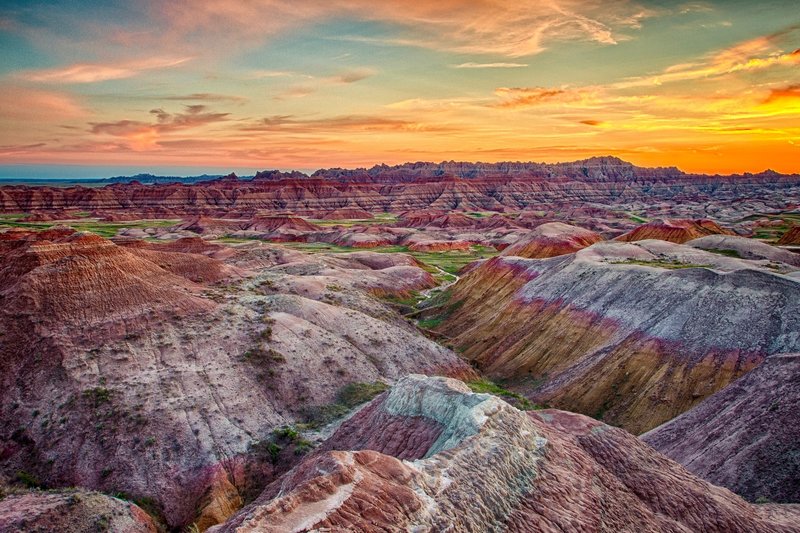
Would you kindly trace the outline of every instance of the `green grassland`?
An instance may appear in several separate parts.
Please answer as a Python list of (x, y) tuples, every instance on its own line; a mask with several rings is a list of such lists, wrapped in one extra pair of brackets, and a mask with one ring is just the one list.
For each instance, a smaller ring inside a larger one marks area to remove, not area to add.
[(306, 252), (313, 253), (350, 253), (356, 251), (368, 251), (382, 253), (407, 253), (426, 265), (433, 268), (430, 272), (437, 276), (442, 276), (445, 282), (452, 279), (441, 274), (437, 268), (453, 276), (467, 264), (476, 260), (489, 258), (499, 254), (495, 249), (477, 245), (471, 246), (468, 251), (453, 250), (438, 252), (419, 252), (411, 251), (405, 246), (383, 246), (372, 248), (357, 248), (340, 246), (326, 243), (280, 243), (284, 246)]
[(763, 219), (768, 219), (772, 221), (779, 221), (782, 223), (773, 227), (763, 227), (755, 229), (753, 238), (770, 242), (774, 242), (780, 239), (789, 228), (794, 225), (800, 225), (800, 213), (782, 213), (780, 214), (755, 214), (744, 218), (741, 222)]
[(350, 227), (358, 225), (362, 226), (366, 225), (370, 226), (394, 224), (398, 218), (394, 213), (376, 213), (372, 219), (343, 219), (339, 220), (317, 219), (307, 219), (307, 221), (321, 227), (330, 227), (337, 226)]
[(497, 396), (521, 410), (527, 411), (530, 410), (537, 410), (545, 408), (547, 406), (538, 405), (532, 402), (525, 397), (515, 392), (509, 390), (489, 380), (483, 378), (478, 380), (466, 383), (473, 392), (491, 394)]
[[(425, 265), (427, 270), (442, 282), (452, 281), (455, 274), (467, 264), (479, 259), (494, 257), (498, 253), (494, 248), (477, 245), (471, 246), (468, 251), (456, 250), (437, 252), (412, 252), (405, 246), (382, 246), (374, 248), (355, 248), (323, 243), (281, 243), (281, 245), (309, 253), (349, 253), (357, 251), (370, 251), (382, 253), (405, 253), (410, 254)], [(78, 231), (88, 231), (107, 238), (116, 236), (120, 229), (129, 228), (145, 229), (159, 227), (169, 227), (179, 223), (178, 219), (165, 219), (112, 222), (104, 222), (94, 218), (88, 218), (89, 212), (76, 213), (76, 219), (58, 221), (24, 222), (25, 213), (0, 214), (0, 229), (14, 227), (36, 230), (43, 230), (58, 224), (66, 224)], [(372, 220), (338, 220), (310, 221), (325, 226), (341, 225), (350, 226), (359, 224), (388, 224), (397, 220), (396, 215), (389, 213), (380, 213)], [(222, 243), (233, 244), (250, 242), (255, 239), (222, 237), (216, 240)]]
[(72, 220), (60, 221), (24, 222), (18, 221), (25, 215), (2, 215), (0, 218), (0, 229), (11, 227), (15, 227), (36, 230), (43, 230), (51, 227), (57, 224), (64, 224), (73, 228), (78, 231), (88, 231), (107, 238), (116, 236), (120, 229), (129, 228), (138, 228), (143, 229), (157, 227), (168, 227), (176, 224), (181, 221), (177, 219), (167, 220), (163, 219), (153, 220), (145, 220), (118, 222), (105, 222), (94, 219), (84, 218)]
[(622, 261), (611, 261), (612, 264), (638, 265), (655, 267), (673, 270), (689, 268), (710, 268), (712, 265), (704, 264), (684, 263), (677, 261), (647, 260), (641, 260), (630, 259)]
[(731, 249), (706, 249), (708, 252), (717, 254), (718, 255), (722, 255), (728, 257), (737, 258), (741, 259), (742, 257), (739, 251)]

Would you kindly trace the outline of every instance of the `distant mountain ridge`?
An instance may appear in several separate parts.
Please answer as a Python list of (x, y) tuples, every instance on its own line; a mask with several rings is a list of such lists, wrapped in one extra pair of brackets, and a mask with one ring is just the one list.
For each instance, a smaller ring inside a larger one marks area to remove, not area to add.
[(205, 174), (194, 176), (163, 176), (146, 173), (141, 173), (133, 176), (117, 176), (105, 178), (6, 178), (0, 177), (0, 186), (7, 186), (11, 185), (20, 186), (24, 185), (31, 186), (57, 186), (61, 187), (68, 186), (101, 186), (122, 183), (160, 184), (177, 183), (192, 184), (217, 179), (223, 176), (218, 174), (213, 175)]
[(800, 175), (783, 175), (772, 171), (727, 176), (688, 174), (673, 167), (643, 168), (614, 157), (597, 157), (573, 162), (552, 164), (527, 162), (478, 163), (450, 162), (433, 163), (419, 162), (392, 166), (378, 165), (371, 168), (318, 170), (309, 176), (301, 172), (263, 171), (248, 179), (239, 178), (235, 173), (220, 177), (206, 175), (183, 180), (147, 175), (110, 178), (103, 187), (34, 187), (21, 185), (0, 187), (0, 212), (22, 212), (65, 209), (98, 210), (137, 210), (166, 209), (175, 214), (223, 214), (240, 210), (290, 211), (300, 215), (329, 210), (353, 208), (371, 212), (402, 212), (419, 209), (503, 211), (517, 211), (555, 203), (618, 205), (667, 202), (731, 202), (746, 199), (783, 206), (797, 205), (800, 194)]
[(162, 176), (145, 173), (141, 173), (133, 176), (118, 176), (100, 179), (94, 181), (101, 183), (125, 183), (138, 182), (144, 184), (186, 183), (187, 184), (213, 180), (223, 176), (218, 174), (214, 175), (204, 174), (196, 176), (178, 177), (180, 176)]

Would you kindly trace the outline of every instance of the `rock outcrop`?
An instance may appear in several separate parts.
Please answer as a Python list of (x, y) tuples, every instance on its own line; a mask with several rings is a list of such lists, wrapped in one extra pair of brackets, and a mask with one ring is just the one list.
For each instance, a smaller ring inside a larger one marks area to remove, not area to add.
[(419, 228), (433, 227), (440, 228), (466, 228), (475, 227), (479, 220), (460, 213), (453, 213), (437, 211), (415, 211), (411, 212), (403, 213), (397, 221), (396, 226), (400, 227)]
[(796, 246), (800, 245), (800, 225), (792, 225), (781, 237), (778, 242), (779, 245), (788, 246)]
[(642, 225), (623, 235), (619, 236), (617, 240), (628, 242), (652, 239), (662, 240), (681, 244), (704, 236), (721, 234), (734, 235), (732, 231), (723, 228), (713, 221), (705, 219), (693, 220), (677, 220), (672, 219), (651, 222)]
[(328, 211), (320, 211), (312, 214), (313, 218), (321, 220), (365, 220), (374, 218), (372, 213), (356, 207), (348, 208), (349, 207), (344, 207)]
[(653, 240), (632, 243), (604, 241), (569, 255), (537, 260), (503, 256), (491, 259), (470, 270), (427, 314), (443, 320), (435, 329), (491, 376), (508, 380), (510, 385), (533, 400), (598, 417), (636, 433), (647, 431), (684, 412), (755, 367), (770, 355), (800, 350), (800, 282), (775, 273), (760, 262), (727, 257), (683, 245)]
[(546, 258), (573, 253), (603, 240), (601, 236), (592, 231), (558, 222), (553, 222), (540, 225), (504, 250), (502, 255), (530, 258)]
[(106, 531), (130, 533), (157, 533), (158, 529), (149, 515), (135, 504), (105, 495), (82, 490), (72, 490), (59, 491), (16, 491), (0, 499), (0, 533), (37, 533), (41, 532), (82, 533), (93, 531)]
[(524, 413), (491, 395), (471, 393), (464, 384), (454, 380), (409, 375), (349, 420), (313, 455), (267, 487), (258, 499), (211, 532), (398, 531), (654, 531), (763, 532), (796, 531), (800, 508), (750, 505), (729, 491), (704, 482), (626, 432), (580, 415), (553, 410)]
[(752, 371), (680, 416), (641, 436), (643, 440), (659, 451), (683, 465), (691, 472), (713, 483), (727, 488), (751, 501), (765, 500), (782, 503), (800, 503), (800, 458), (797, 453), (800, 440), (800, 426), (795, 411), (800, 402), (800, 353), (771, 356)]
[(800, 268), (800, 255), (753, 239), (738, 236), (718, 235), (712, 235), (688, 241), (687, 245), (697, 248), (715, 252), (730, 256), (753, 260), (764, 260), (776, 263), (782, 263)]
[(410, 242), (407, 248), (411, 251), (420, 252), (436, 252), (451, 251), (455, 250), (460, 251), (464, 251), (469, 250), (471, 243), (463, 240), (444, 240), (418, 239)]

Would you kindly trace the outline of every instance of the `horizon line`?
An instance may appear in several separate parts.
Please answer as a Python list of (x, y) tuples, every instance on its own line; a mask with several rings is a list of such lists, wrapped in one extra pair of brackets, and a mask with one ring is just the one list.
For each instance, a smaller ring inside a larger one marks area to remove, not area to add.
[[(594, 159), (615, 159), (636, 168), (649, 169), (674, 169), (683, 174), (709, 176), (727, 176), (756, 175), (767, 173), (775, 173), (781, 175), (798, 175), (800, 172), (780, 172), (768, 167), (758, 171), (739, 171), (730, 173), (686, 171), (675, 165), (641, 166), (616, 156), (606, 155), (598, 155), (580, 159), (565, 161), (549, 162), (529, 160), (477, 161), (451, 159), (438, 161), (427, 160), (407, 161), (395, 164), (375, 163), (370, 166), (330, 166), (313, 169), (307, 168), (287, 168), (267, 167), (260, 170), (256, 167), (240, 167), (236, 170), (232, 170), (228, 167), (215, 167), (176, 165), (161, 165), (151, 169), (121, 165), (42, 164), (24, 164), (0, 165), (0, 173), (3, 169), (40, 167), (50, 169), (65, 168), (109, 168), (133, 168), (115, 175), (113, 170), (103, 174), (57, 177), (31, 174), (27, 176), (0, 175), (0, 182), (23, 182), (27, 181), (66, 182), (96, 181), (117, 178), (129, 178), (141, 175), (148, 175), (160, 178), (179, 178), (183, 179), (206, 176), (216, 179), (234, 174), (239, 178), (253, 176), (262, 172), (280, 172), (284, 173), (297, 172), (309, 177), (321, 171), (339, 170), (348, 171), (368, 170), (382, 166), (392, 168), (420, 164), (435, 165), (458, 164), (481, 165), (495, 165), (512, 164), (554, 166), (572, 164), (590, 161)], [(185, 172), (167, 173), (169, 168), (184, 169)], [(187, 169), (197, 169), (195, 174)]]

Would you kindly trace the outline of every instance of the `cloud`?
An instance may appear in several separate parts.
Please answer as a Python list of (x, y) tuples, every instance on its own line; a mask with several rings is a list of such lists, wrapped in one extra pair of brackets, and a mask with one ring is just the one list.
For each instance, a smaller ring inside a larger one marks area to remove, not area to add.
[(46, 122), (55, 119), (66, 119), (84, 116), (87, 112), (74, 96), (64, 92), (40, 90), (13, 84), (1, 84), (0, 93), (4, 95), (0, 100), (0, 118)]
[(300, 119), (291, 115), (275, 115), (263, 119), (254, 124), (243, 127), (244, 131), (281, 131), (287, 133), (331, 133), (344, 131), (353, 132), (373, 132), (377, 131), (388, 132), (453, 131), (450, 127), (397, 118), (362, 115), (352, 115), (315, 119)]
[(298, 73), (291, 71), (267, 70), (253, 70), (248, 72), (245, 76), (246, 79), (278, 78), (284, 78), (300, 76)]
[(442, 98), (438, 99), (418, 98), (406, 99), (388, 104), (384, 107), (391, 110), (422, 112), (474, 109), (492, 103), (491, 98), (459, 97), (454, 98)]
[(581, 98), (577, 91), (559, 88), (546, 88), (542, 87), (524, 88), (512, 88), (502, 87), (495, 90), (495, 95), (499, 97), (501, 101), (491, 104), (492, 107), (505, 108), (509, 109), (514, 108), (535, 106), (543, 103), (557, 101), (573, 101)]
[(767, 69), (776, 66), (792, 66), (800, 64), (800, 48), (789, 53), (772, 53), (761, 57), (753, 56), (738, 59), (735, 55), (739, 50), (727, 50), (707, 63), (685, 68), (674, 67), (660, 74), (643, 77), (634, 78), (615, 84), (616, 88), (623, 88), (644, 87), (650, 85), (660, 85), (668, 83), (720, 77), (731, 74)]
[(283, 100), (289, 98), (301, 98), (310, 95), (327, 86), (344, 85), (355, 83), (368, 78), (375, 74), (375, 70), (364, 67), (344, 71), (331, 76), (321, 77), (317, 77), (309, 75), (304, 76), (310, 80), (305, 83), (294, 85), (274, 97), (275, 100)]
[(217, 102), (226, 102), (241, 103), (249, 100), (247, 98), (240, 96), (220, 94), (210, 93), (194, 93), (190, 94), (155, 97), (151, 99), (157, 100), (180, 101), (194, 101)]
[(718, 51), (698, 61), (678, 64), (665, 69), (662, 73), (640, 77), (629, 78), (613, 85), (617, 88), (628, 88), (643, 87), (668, 83), (720, 77), (742, 72), (756, 71), (778, 66), (793, 66), (800, 65), (800, 48), (787, 53), (779, 48), (779, 44), (800, 32), (800, 25), (793, 25), (775, 33), (748, 40)]
[(72, 84), (91, 83), (129, 78), (134, 77), (146, 71), (162, 69), (178, 66), (192, 60), (188, 57), (178, 58), (153, 58), (116, 64), (108, 63), (78, 63), (62, 67), (21, 72), (16, 76), (27, 81), (47, 83), (68, 83)]
[(586, 120), (582, 120), (578, 122), (585, 125), (594, 126), (600, 126), (604, 124), (606, 122), (598, 120), (588, 119)]
[(356, 69), (344, 72), (326, 79), (331, 82), (345, 84), (354, 83), (366, 79), (374, 74), (373, 69), (364, 68), (360, 69)]
[(8, 145), (0, 146), (0, 154), (7, 156), (13, 156), (27, 154), (35, 151), (39, 148), (42, 148), (46, 146), (46, 143), (32, 143), (34, 144), (18, 145)]
[[(495, 54), (510, 57), (521, 57), (539, 53), (553, 42), (569, 40), (593, 41), (602, 44), (614, 44), (629, 37), (623, 31), (638, 28), (642, 19), (653, 15), (654, 11), (627, 0), (521, 0), (514, 2), (502, 0), (423, 0), (412, 2), (401, 0), (370, 1), (366, 0), (305, 0), (301, 6), (277, 0), (252, 0), (248, 2), (209, 0), (178, 0), (171, 2), (153, 4), (153, 15), (167, 20), (169, 27), (165, 34), (185, 41), (192, 36), (214, 42), (222, 39), (244, 42), (265, 39), (300, 26), (331, 19), (346, 19), (384, 22), (395, 28), (392, 34), (376, 40), (385, 44), (425, 47), (467, 53)], [(353, 34), (342, 38), (375, 39)], [(232, 27), (241, 29), (231, 36), (227, 29)]]
[(274, 100), (283, 100), (295, 98), (302, 98), (310, 95), (317, 91), (318, 87), (304, 86), (293, 86), (278, 94), (273, 97)]
[(688, 2), (681, 5), (677, 7), (679, 14), (702, 13), (706, 13), (713, 12), (714, 10), (713, 6), (706, 2)]
[(130, 148), (134, 150), (144, 150), (156, 147), (164, 134), (198, 127), (214, 123), (227, 121), (230, 113), (216, 113), (208, 111), (206, 105), (186, 105), (184, 113), (169, 113), (160, 108), (150, 110), (149, 113), (155, 117), (156, 123), (129, 119), (109, 122), (89, 122), (91, 133), (98, 135), (107, 135), (126, 139)]
[(145, 129), (161, 133), (197, 127), (216, 122), (228, 121), (229, 113), (216, 113), (208, 112), (206, 105), (191, 105), (186, 107), (186, 113), (169, 113), (160, 108), (151, 110), (148, 112), (156, 118), (156, 124), (134, 120), (123, 120), (111, 122), (90, 123), (92, 133), (99, 134), (107, 134), (117, 136), (125, 136), (134, 132), (140, 132)]
[(154, 129), (152, 125), (144, 122), (131, 120), (120, 120), (122, 121), (95, 123), (90, 123), (91, 128), (90, 131), (95, 134), (106, 134), (114, 136), (124, 137), (136, 133), (144, 132), (145, 130), (149, 131)]
[(771, 104), (780, 103), (786, 101), (791, 101), (800, 100), (800, 84), (792, 85), (784, 87), (771, 89), (768, 97), (764, 100), (763, 104)]
[(452, 65), (452, 68), (459, 69), (475, 69), (498, 68), (520, 68), (527, 67), (529, 64), (506, 62), (483, 63), (469, 62), (459, 64), (455, 65)]

